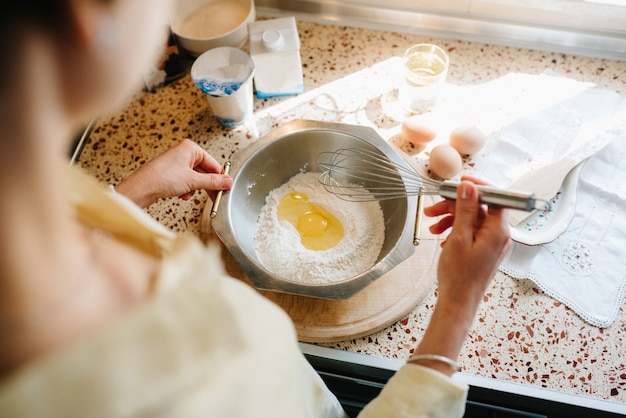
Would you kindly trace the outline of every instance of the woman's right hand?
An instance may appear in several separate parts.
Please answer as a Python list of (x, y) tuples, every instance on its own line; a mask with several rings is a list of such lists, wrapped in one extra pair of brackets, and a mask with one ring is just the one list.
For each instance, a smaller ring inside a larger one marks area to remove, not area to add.
[(474, 184), (487, 184), (477, 179), (470, 177), (463, 177), (458, 192), (457, 201), (446, 200), (424, 209), (427, 216), (445, 216), (430, 227), (432, 233), (441, 234), (451, 227), (452, 231), (443, 243), (438, 267), (439, 297), (442, 302), (473, 306), (478, 304), (510, 245), (509, 230), (506, 218), (506, 210), (501, 208), (486, 207), (478, 203), (478, 192)]
[[(438, 265), (438, 295), (437, 302), (427, 329), (414, 354), (434, 354), (456, 360), (464, 343), (486, 289), (510, 245), (509, 231), (504, 209), (485, 207), (478, 202), (478, 191), (474, 184), (484, 184), (481, 180), (464, 176), (457, 192), (457, 200), (445, 200), (426, 208), (424, 212), (428, 216), (444, 216), (430, 227), (431, 233), (440, 234), (452, 228), (451, 232), (444, 242)], [(449, 375), (454, 372), (450, 365), (440, 361), (423, 359), (411, 361)]]

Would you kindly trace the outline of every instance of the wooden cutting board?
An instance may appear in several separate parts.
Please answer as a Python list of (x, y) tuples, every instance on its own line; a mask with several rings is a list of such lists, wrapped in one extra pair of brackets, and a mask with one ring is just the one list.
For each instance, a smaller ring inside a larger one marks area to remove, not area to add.
[[(412, 256), (351, 298), (342, 300), (329, 300), (257, 289), (257, 291), (283, 308), (293, 321), (300, 342), (329, 342), (342, 341), (361, 337), (383, 329), (408, 315), (429, 293), (434, 287), (440, 240), (433, 236), (428, 236), (428, 231), (423, 231), (422, 240)], [(210, 206), (202, 214), (200, 232), (204, 243), (217, 242), (222, 246), (222, 257), (227, 271), (230, 275), (251, 285), (250, 281), (245, 275), (234, 258), (223, 245), (211, 227), (211, 219), (208, 215)]]

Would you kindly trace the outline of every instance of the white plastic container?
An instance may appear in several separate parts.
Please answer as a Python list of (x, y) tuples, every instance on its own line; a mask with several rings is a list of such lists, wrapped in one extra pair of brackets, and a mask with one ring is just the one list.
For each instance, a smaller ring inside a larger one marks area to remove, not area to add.
[(304, 91), (301, 59), (300, 54), (300, 42), (294, 17), (287, 17), (250, 23), (248, 27), (250, 42), (250, 54), (254, 62), (255, 68), (254, 81), (257, 97), (262, 98), (300, 94)]
[(220, 125), (226, 128), (234, 128), (244, 123), (253, 113), (253, 95), (252, 82), (255, 69), (252, 61), (249, 55), (240, 49), (232, 47), (220, 47), (209, 50), (198, 57), (194, 62), (191, 69), (191, 75), (195, 84), (203, 93), (208, 102), (214, 116)]

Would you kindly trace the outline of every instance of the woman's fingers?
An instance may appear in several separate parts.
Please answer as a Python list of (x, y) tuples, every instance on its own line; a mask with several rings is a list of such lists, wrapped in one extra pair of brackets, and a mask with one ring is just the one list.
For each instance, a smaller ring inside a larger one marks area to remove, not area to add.
[(473, 242), (476, 223), (479, 213), (480, 207), (478, 203), (478, 192), (474, 184), (468, 180), (463, 180), (458, 188), (456, 201), (454, 221), (453, 226), (455, 235), (468, 245)]
[(481, 179), (471, 176), (467, 175), (463, 175), (461, 178), (461, 181), (469, 181), (475, 184), (482, 185), (489, 185), (489, 183)]
[(233, 180), (230, 176), (222, 174), (204, 173), (197, 173), (192, 184), (189, 186), (193, 190), (198, 190), (202, 189), (207, 191), (211, 200), (214, 201), (218, 191), (223, 190), (229, 190), (232, 186)]
[(203, 149), (197, 146), (197, 150), (195, 154), (195, 160), (193, 166), (194, 169), (198, 171), (202, 171), (206, 173), (222, 173), (222, 166), (207, 152)]
[(438, 202), (430, 206), (424, 207), (424, 213), (426, 216), (433, 217), (449, 214), (454, 214), (455, 205), (454, 201), (446, 199)]
[(445, 217), (441, 219), (437, 222), (433, 224), (429, 227), (429, 231), (434, 234), (441, 234), (447, 230), (453, 225), (454, 221), (454, 216), (450, 215)]

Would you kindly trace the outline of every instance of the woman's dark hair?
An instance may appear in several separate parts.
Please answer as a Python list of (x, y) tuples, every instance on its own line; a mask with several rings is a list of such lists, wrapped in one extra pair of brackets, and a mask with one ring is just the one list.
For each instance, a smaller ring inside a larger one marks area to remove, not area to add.
[(0, 0), (0, 45), (4, 57), (0, 66), (0, 91), (2, 91), (8, 81), (9, 66), (13, 63), (12, 59), (19, 51), (21, 37), (27, 28), (36, 28), (54, 36), (63, 35), (69, 28), (71, 23), (68, 4), (67, 0)]
[(68, 16), (68, 12), (69, 8), (66, 0), (16, 0), (14, 1), (4, 1), (0, 3), (0, 33), (2, 36), (2, 41), (6, 42), (11, 33), (24, 25), (34, 25), (44, 29), (56, 31), (62, 30), (66, 28), (69, 21)]

